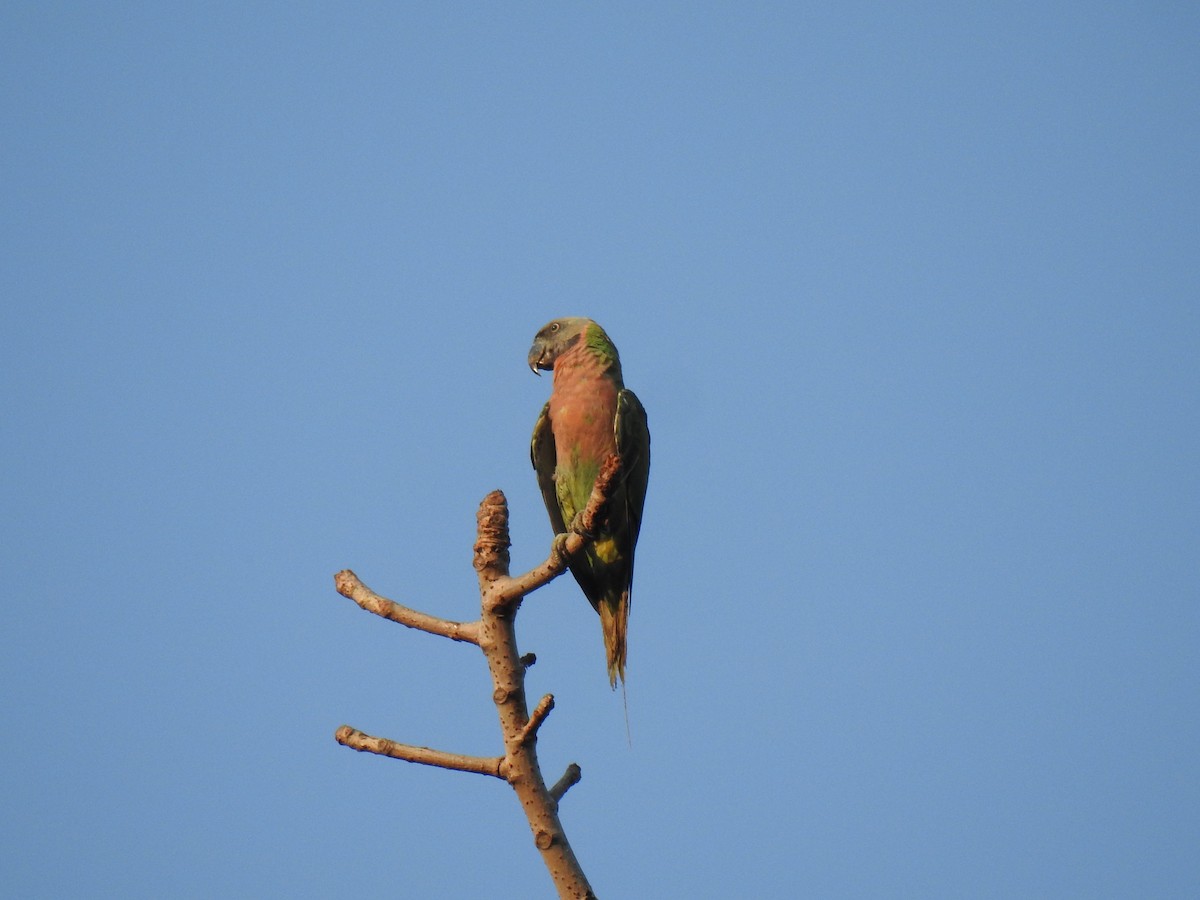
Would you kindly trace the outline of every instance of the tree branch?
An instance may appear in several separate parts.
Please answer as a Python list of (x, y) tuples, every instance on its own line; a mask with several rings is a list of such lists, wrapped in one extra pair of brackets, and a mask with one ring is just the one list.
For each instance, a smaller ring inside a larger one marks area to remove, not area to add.
[(554, 697), (550, 694), (546, 694), (531, 713), (528, 721), (522, 731), (521, 738), (522, 742), (528, 742), (536, 738), (537, 731), (554, 706)]
[(472, 773), (487, 775), (503, 779), (504, 757), (480, 757), (449, 753), (435, 749), (399, 743), (388, 739), (371, 736), (344, 724), (334, 733), (337, 742), (352, 749), (417, 763)]
[(502, 492), (493, 490), (479, 505), (473, 563), (478, 575), (482, 614), (478, 621), (463, 623), (438, 618), (411, 609), (372, 592), (348, 569), (335, 576), (336, 590), (370, 612), (413, 628), (479, 646), (487, 660), (504, 746), (504, 755), (492, 758), (465, 756), (370, 736), (343, 724), (334, 738), (345, 746), (407, 761), (504, 778), (517, 794), (544, 862), (562, 898), (595, 898), (594, 894), (566, 836), (558, 814), (559, 802), (569, 788), (581, 780), (581, 768), (572, 762), (554, 786), (547, 789), (536, 754), (537, 734), (554, 705), (553, 695), (545, 695), (530, 715), (525, 697), (525, 674), (536, 658), (531, 654), (519, 655), (514, 620), (524, 597), (564, 572), (571, 558), (587, 546), (603, 516), (609, 491), (619, 471), (619, 458), (611, 455), (601, 467), (588, 504), (565, 535), (556, 535), (548, 559), (517, 578), (509, 575), (510, 543), (507, 502)]
[(557, 803), (571, 786), (578, 783), (581, 779), (581, 769), (576, 763), (570, 763), (563, 775), (554, 785), (549, 788), (549, 793)]
[(449, 638), (456, 641), (464, 641), (478, 645), (478, 621), (465, 623), (435, 617), (410, 608), (376, 594), (363, 584), (352, 570), (347, 569), (335, 574), (335, 586), (338, 592), (352, 600), (365, 610), (408, 627)]

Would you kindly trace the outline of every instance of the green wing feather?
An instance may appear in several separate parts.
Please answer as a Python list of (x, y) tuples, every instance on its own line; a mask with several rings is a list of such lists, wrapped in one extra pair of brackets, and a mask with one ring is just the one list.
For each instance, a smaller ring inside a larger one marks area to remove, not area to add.
[(625, 517), (629, 531), (627, 548), (630, 558), (630, 580), (632, 576), (633, 551), (639, 534), (647, 489), (650, 460), (650, 437), (646, 412), (636, 395), (631, 390), (622, 389), (618, 395), (615, 425), (617, 450), (621, 460), (621, 493), (625, 506)]
[(546, 402), (535, 425), (531, 442), (531, 459), (548, 514), (555, 534), (565, 533), (566, 529), (557, 497), (554, 478), (557, 462), (555, 443), (549, 416), (550, 403)]

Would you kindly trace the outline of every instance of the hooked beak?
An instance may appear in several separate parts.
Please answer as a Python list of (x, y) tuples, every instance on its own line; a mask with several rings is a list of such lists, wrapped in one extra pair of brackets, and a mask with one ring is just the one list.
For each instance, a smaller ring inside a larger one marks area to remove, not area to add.
[(546, 353), (545, 349), (541, 341), (535, 341), (530, 350), (527, 359), (530, 368), (534, 373), (540, 377), (540, 369), (547, 369), (550, 367), (541, 365)]

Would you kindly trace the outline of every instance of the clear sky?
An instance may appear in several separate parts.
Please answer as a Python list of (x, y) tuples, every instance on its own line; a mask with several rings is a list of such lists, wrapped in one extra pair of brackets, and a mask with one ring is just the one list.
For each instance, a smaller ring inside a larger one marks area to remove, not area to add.
[(544, 558), (551, 534), (528, 460), (528, 436), (550, 386), (525, 368), (531, 336), (551, 317), (588, 314), (605, 325), (649, 414), (654, 452), (630, 629), (628, 747), (619, 696), (608, 689), (598, 621), (570, 578), (527, 599), (518, 623), (522, 649), (538, 654), (528, 689), (558, 697), (538, 747), (551, 780), (577, 760), (584, 776), (562, 805), (568, 835), (601, 897), (1196, 897), (1200, 876), (1200, 15), (1191, 3), (1018, 3), (72, 4), (7, 2), (0, 11), (0, 365), (4, 624), (0, 634), (0, 878), (9, 897), (551, 897), (552, 890), (512, 793), (502, 782), (357, 754), (333, 742), (340, 723), (401, 741), (490, 756), (501, 748), (479, 652), (368, 616), (333, 590), (332, 574), (348, 566), (379, 592), (435, 614), (467, 620), (479, 609), (470, 556), (477, 502), (497, 486), (510, 497), (516, 569)]

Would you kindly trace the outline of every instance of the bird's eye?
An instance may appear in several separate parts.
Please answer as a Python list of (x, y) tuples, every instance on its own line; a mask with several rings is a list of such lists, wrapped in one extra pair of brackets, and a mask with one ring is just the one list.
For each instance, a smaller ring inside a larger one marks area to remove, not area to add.
[(551, 324), (550, 329), (551, 333), (557, 332), (561, 328), (560, 323), (555, 322)]

